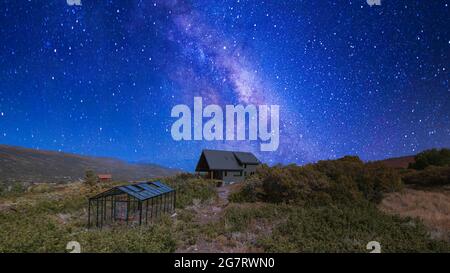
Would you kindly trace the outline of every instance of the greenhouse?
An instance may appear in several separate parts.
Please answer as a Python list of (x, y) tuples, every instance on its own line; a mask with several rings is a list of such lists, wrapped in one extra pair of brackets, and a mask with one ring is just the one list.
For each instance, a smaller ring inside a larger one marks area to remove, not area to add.
[(159, 181), (141, 182), (134, 184), (114, 187), (93, 197), (89, 198), (88, 213), (88, 228), (93, 226), (101, 228), (105, 225), (113, 223), (123, 223), (129, 225), (138, 225), (147, 224), (163, 214), (173, 212), (175, 208), (176, 198), (176, 192), (175, 190)]

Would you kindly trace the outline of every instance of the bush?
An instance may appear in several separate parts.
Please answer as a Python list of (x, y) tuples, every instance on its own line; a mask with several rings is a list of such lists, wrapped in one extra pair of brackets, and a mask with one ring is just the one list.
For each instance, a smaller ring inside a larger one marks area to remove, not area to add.
[(387, 167), (380, 163), (367, 163), (364, 169), (362, 176), (358, 180), (358, 186), (361, 191), (366, 199), (370, 201), (380, 202), (382, 198), (384, 193), (399, 191), (403, 186), (400, 174), (395, 169)]
[(85, 178), (84, 180), (86, 184), (90, 186), (94, 186), (98, 181), (97, 176), (93, 170), (87, 170), (85, 173)]
[(42, 184), (37, 184), (30, 187), (29, 191), (35, 193), (42, 193), (51, 192), (53, 189), (53, 185), (51, 185), (47, 183), (40, 183)]
[(294, 207), (286, 211), (286, 219), (274, 228), (270, 236), (261, 236), (258, 241), (259, 245), (267, 252), (369, 252), (366, 248), (367, 243), (374, 240), (380, 242), (383, 252), (450, 252), (450, 245), (444, 242), (434, 241), (430, 239), (423, 225), (408, 218), (404, 219), (394, 216), (390, 216), (382, 213), (371, 203), (364, 205), (355, 206), (325, 207)]
[(422, 224), (410, 218), (402, 218), (385, 214), (379, 211), (375, 204), (365, 201), (354, 205), (303, 206), (282, 204), (260, 203), (232, 204), (226, 208), (223, 219), (223, 234), (228, 237), (233, 237), (233, 234), (252, 234), (252, 245), (266, 252), (370, 252), (366, 248), (367, 243), (374, 240), (381, 243), (382, 252), (450, 252), (450, 244), (440, 241), (433, 241)]
[(311, 198), (316, 193), (330, 188), (330, 183), (327, 177), (323, 174), (310, 166), (300, 167), (293, 165), (288, 165), (290, 166), (279, 168), (281, 167), (267, 168), (261, 172), (262, 179), (263, 201), (269, 202), (280, 203), (280, 202), (293, 203), (303, 202)]
[(450, 166), (445, 166), (441, 167), (435, 166), (429, 166), (425, 169), (420, 171), (413, 171), (405, 174), (402, 178), (405, 184), (410, 184), (422, 186), (441, 186), (450, 184)]
[(166, 253), (175, 251), (176, 247), (176, 241), (171, 229), (171, 221), (165, 217), (156, 224), (152, 225), (137, 227), (130, 227), (122, 226), (104, 230), (92, 230), (75, 235), (71, 239), (79, 242), (82, 248), (82, 252), (94, 253), (103, 252), (136, 253), (161, 252)]
[(259, 177), (255, 176), (252, 176), (247, 179), (245, 183), (241, 183), (239, 186), (241, 187), (238, 190), (231, 192), (228, 198), (231, 202), (256, 202), (259, 200), (263, 200), (264, 198), (264, 192), (262, 189), (262, 182)]
[(329, 160), (303, 166), (294, 165), (269, 167), (264, 165), (257, 169), (256, 175), (248, 179), (239, 191), (231, 195), (231, 200), (235, 202), (254, 202), (259, 201), (275, 203), (292, 203), (321, 205), (331, 203), (348, 204), (364, 200), (379, 202), (383, 194), (401, 189), (402, 185), (401, 177), (396, 170), (377, 163), (369, 163), (365, 164), (357, 157), (348, 156), (337, 160)]
[(27, 187), (26, 184), (19, 182), (13, 182), (11, 183), (0, 183), (0, 196), (16, 196), (24, 193), (27, 191)]
[(224, 213), (223, 221), (223, 225), (227, 229), (223, 232), (244, 232), (249, 229), (261, 228), (263, 227), (259, 224), (256, 223), (265, 221), (268, 223), (274, 223), (278, 220), (285, 218), (287, 214), (289, 214), (292, 207), (285, 204), (277, 204), (277, 205), (265, 203), (259, 203), (257, 204), (253, 204), (249, 206), (244, 204), (244, 205), (233, 204), (227, 207)]
[(176, 190), (176, 208), (183, 208), (186, 206), (193, 204), (194, 199), (197, 199), (203, 202), (212, 198), (216, 198), (217, 196), (215, 189), (217, 181), (211, 180), (205, 180), (189, 174), (178, 174), (177, 176), (162, 179), (162, 181), (166, 183), (170, 186)]
[(415, 156), (415, 161), (414, 163), (410, 163), (409, 168), (415, 169), (418, 170), (422, 170), (429, 166), (445, 166), (450, 165), (450, 149), (448, 149), (444, 148), (439, 150), (437, 149), (433, 149), (424, 151), (420, 153)]

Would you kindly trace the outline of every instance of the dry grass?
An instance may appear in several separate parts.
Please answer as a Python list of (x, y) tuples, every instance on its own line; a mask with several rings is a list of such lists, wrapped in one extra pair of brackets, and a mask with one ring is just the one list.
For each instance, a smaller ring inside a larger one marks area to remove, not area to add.
[(397, 214), (404, 217), (409, 217), (421, 219), (430, 232), (432, 238), (445, 240), (450, 242), (450, 190), (442, 188), (438, 190), (426, 190), (428, 191), (406, 188), (402, 192), (390, 193), (384, 198), (379, 207), (383, 211), (393, 214)]
[(28, 191), (18, 195), (6, 196), (0, 196), (0, 212), (6, 210), (13, 209), (16, 207), (22, 205), (34, 205), (42, 201), (48, 201), (63, 200), (68, 197), (79, 196), (84, 196), (87, 202), (88, 196), (92, 196), (100, 192), (115, 186), (125, 184), (125, 182), (115, 181), (105, 183), (101, 183), (93, 187), (86, 186), (83, 182), (76, 182), (64, 184), (46, 183), (40, 183), (30, 187), (29, 187)]

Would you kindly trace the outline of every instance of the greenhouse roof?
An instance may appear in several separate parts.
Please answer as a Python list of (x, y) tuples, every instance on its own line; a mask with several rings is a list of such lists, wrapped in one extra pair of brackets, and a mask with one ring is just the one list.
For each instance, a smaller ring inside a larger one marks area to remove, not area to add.
[(141, 182), (134, 184), (122, 186), (118, 186), (101, 193), (89, 199), (95, 199), (103, 197), (121, 194), (125, 193), (141, 201), (145, 200), (165, 194), (175, 190), (159, 181), (154, 181), (150, 182)]

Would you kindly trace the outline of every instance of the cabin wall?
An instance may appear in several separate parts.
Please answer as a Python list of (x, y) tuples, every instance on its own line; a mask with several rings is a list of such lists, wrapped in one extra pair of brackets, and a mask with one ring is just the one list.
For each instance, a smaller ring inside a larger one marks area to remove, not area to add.
[(244, 181), (246, 177), (250, 176), (251, 174), (256, 172), (256, 169), (258, 165), (245, 165), (243, 170), (241, 171), (214, 171), (214, 179), (222, 180), (226, 184), (240, 182)]
[(240, 182), (244, 181), (246, 177), (250, 176), (251, 174), (256, 172), (256, 169), (258, 165), (246, 165), (241, 167), (245, 168), (241, 171), (230, 171), (216, 170), (208, 171), (205, 175), (205, 177), (209, 179), (213, 178), (214, 179), (221, 180), (226, 184)]
[(256, 169), (258, 165), (245, 165), (243, 166), (244, 168), (243, 175), (246, 176), (250, 176), (251, 174), (256, 172)]
[(245, 178), (241, 172), (242, 171), (222, 171), (223, 177), (222, 175), (222, 180), (227, 184), (233, 182), (240, 182), (244, 180)]

